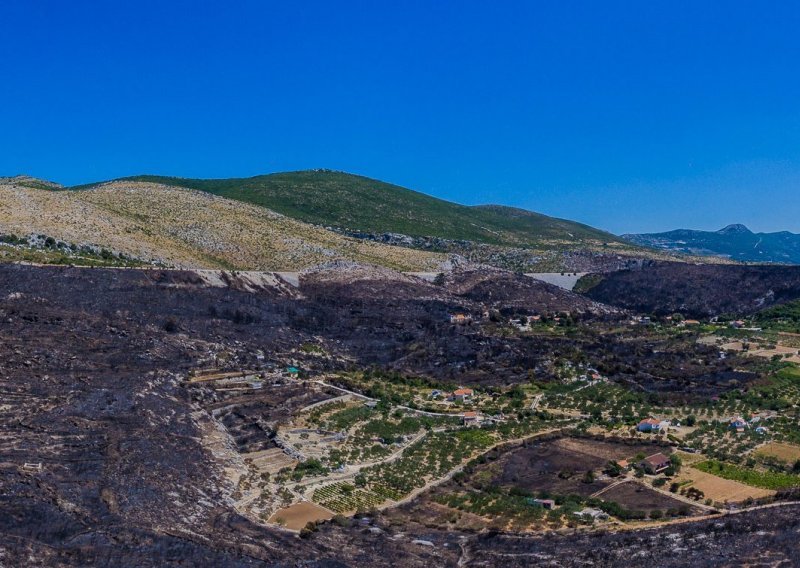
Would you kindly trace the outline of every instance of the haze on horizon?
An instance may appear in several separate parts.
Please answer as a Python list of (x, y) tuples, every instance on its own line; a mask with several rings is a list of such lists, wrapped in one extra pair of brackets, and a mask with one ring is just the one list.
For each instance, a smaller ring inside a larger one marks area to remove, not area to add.
[(231, 4), (219, 2), (44, 2), (0, 5), (3, 88), (0, 92), (4, 136), (0, 137), (0, 175), (28, 174), (70, 185), (142, 173), (196, 177), (239, 177), (296, 169), (329, 168), (365, 175), (465, 204), (500, 203), (579, 221), (617, 233), (663, 231), (678, 228), (714, 230), (741, 222), (754, 231), (800, 231), (800, 40), (800, 7), (792, 4), (681, 2), (651, 4), (568, 2), (550, 6), (518, 1), (490, 7), (478, 2), (431, 4), (419, 1), (390, 6), (316, 2), (291, 5), (246, 1)]

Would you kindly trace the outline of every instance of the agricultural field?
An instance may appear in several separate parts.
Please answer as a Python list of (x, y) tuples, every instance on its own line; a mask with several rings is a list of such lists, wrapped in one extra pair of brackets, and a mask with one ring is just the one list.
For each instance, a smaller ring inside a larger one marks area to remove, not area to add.
[(757, 487), (733, 480), (723, 478), (717, 475), (688, 466), (683, 468), (676, 477), (675, 481), (683, 491), (692, 488), (702, 491), (704, 498), (709, 500), (714, 504), (722, 506), (727, 503), (742, 503), (748, 500), (757, 500), (772, 497), (776, 491)]
[(774, 458), (787, 463), (793, 463), (800, 459), (800, 446), (793, 444), (778, 442), (772, 442), (758, 448), (758, 450), (754, 454), (759, 457)]
[[(647, 513), (652, 519), (654, 512), (659, 511), (654, 517), (667, 516), (675, 516), (679, 510), (686, 507), (686, 503), (650, 488), (643, 484), (633, 481), (616, 485), (603, 492), (601, 496), (603, 500), (618, 503), (626, 509)], [(698, 513), (699, 509), (693, 508), (689, 512)]]
[(800, 486), (800, 476), (779, 472), (746, 468), (713, 460), (698, 463), (694, 467), (699, 470), (726, 479), (738, 481), (756, 487), (773, 490), (786, 489)]
[(274, 513), (268, 520), (270, 523), (274, 523), (285, 528), (298, 531), (305, 527), (309, 523), (314, 523), (331, 519), (334, 515), (329, 511), (312, 503), (306, 502), (300, 502), (279, 510)]
[[(654, 444), (628, 439), (604, 439), (600, 437), (576, 437), (553, 434), (527, 442), (496, 448), (473, 460), (450, 481), (424, 493), (414, 501), (389, 513), (391, 519), (425, 519), (425, 524), (431, 526), (450, 526), (475, 529), (488, 527), (503, 530), (534, 530), (642, 519), (695, 515), (699, 509), (667, 494), (656, 491), (631, 475), (611, 477), (607, 474), (610, 462), (665, 450)], [(580, 512), (587, 508), (601, 511), (606, 517), (595, 519), (580, 516)], [(552, 508), (543, 506), (537, 499), (553, 501)]]
[(585, 439), (561, 438), (554, 441), (534, 441), (515, 450), (502, 453), (472, 478), (475, 484), (497, 485), (508, 488), (516, 487), (533, 493), (574, 494), (586, 497), (605, 488), (613, 480), (599, 476), (587, 476), (587, 472), (596, 472), (605, 468), (609, 461), (631, 459), (639, 453), (650, 454), (666, 450), (648, 443), (618, 443)]

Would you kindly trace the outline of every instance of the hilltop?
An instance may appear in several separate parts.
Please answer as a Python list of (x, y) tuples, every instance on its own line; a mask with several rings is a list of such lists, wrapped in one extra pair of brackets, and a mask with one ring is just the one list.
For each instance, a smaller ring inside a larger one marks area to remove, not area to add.
[(216, 179), (195, 179), (144, 175), (125, 178), (118, 181), (138, 181), (199, 190), (232, 199), (266, 207), (282, 214), (308, 223), (367, 233), (397, 233), (413, 237), (436, 237), (455, 241), (464, 240), (493, 245), (535, 247), (547, 244), (598, 246), (609, 244), (631, 248), (628, 244), (612, 234), (578, 223), (520, 209), (495, 205), (467, 206), (450, 202), (392, 184), (348, 173), (325, 170), (308, 170), (273, 174), (244, 178)]
[(45, 235), (52, 240), (82, 246), (90, 245), (135, 259), (179, 267), (249, 270), (299, 270), (334, 260), (344, 260), (381, 265), (398, 270), (438, 271), (448, 260), (446, 255), (391, 246), (350, 238), (287, 217), (265, 208), (189, 189), (130, 181), (106, 183), (84, 191), (51, 191), (59, 187), (28, 178), (5, 178), (0, 184), (0, 235)]
[[(3, 209), (6, 221), (0, 221), (0, 237), (8, 233), (48, 235), (69, 245), (77, 243), (126, 255), (125, 263), (154, 260), (172, 266), (256, 270), (297, 270), (334, 260), (364, 262), (401, 270), (430, 271), (447, 265), (449, 258), (525, 273), (546, 272), (593, 272), (631, 268), (646, 259), (676, 260), (675, 255), (642, 248), (603, 231), (582, 224), (516, 208), (496, 205), (464, 206), (395, 185), (351, 174), (323, 169), (240, 178), (206, 180), (144, 175), (71, 187), (24, 176), (0, 179), (0, 187), (14, 189)], [(16, 259), (39, 261), (28, 256)]]
[(719, 256), (742, 262), (769, 262), (793, 264), (800, 264), (800, 236), (786, 231), (771, 233), (754, 233), (742, 224), (732, 224), (718, 231), (703, 231), (682, 229), (660, 233), (623, 235), (623, 238), (634, 244), (671, 252), (701, 256)]

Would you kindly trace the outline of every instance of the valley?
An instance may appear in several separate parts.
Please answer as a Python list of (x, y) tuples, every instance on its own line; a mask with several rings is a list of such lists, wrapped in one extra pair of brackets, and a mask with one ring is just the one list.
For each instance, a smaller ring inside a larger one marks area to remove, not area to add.
[[(316, 267), (293, 275), (195, 270), (58, 267), (0, 263), (2, 430), (0, 480), (6, 517), (0, 528), (0, 558), (9, 563), (29, 555), (51, 564), (169, 562), (173, 554), (226, 566), (277, 564), (298, 555), (377, 565), (454, 565), (517, 548), (520, 562), (530, 561), (554, 543), (578, 562), (599, 553), (583, 539), (615, 540), (620, 532), (634, 532), (623, 548), (632, 553), (670, 531), (676, 563), (692, 557), (679, 543), (691, 542), (703, 523), (719, 523), (706, 545), (725, 542), (743, 558), (756, 549), (754, 534), (734, 531), (741, 517), (765, 527), (793, 510), (800, 486), (798, 414), (800, 371), (790, 358), (797, 338), (753, 325), (746, 309), (735, 320), (722, 318), (728, 296), (746, 308), (763, 295), (761, 286), (781, 291), (778, 303), (798, 296), (790, 269), (758, 269), (745, 290), (721, 286), (703, 316), (689, 310), (678, 318), (669, 299), (652, 292), (650, 316), (606, 296), (607, 303), (528, 277), (492, 268), (461, 268), (432, 281), (381, 267), (348, 263)], [(786, 521), (773, 535), (775, 555), (789, 554), (780, 537), (794, 525)], [(688, 302), (705, 302), (706, 287), (687, 288)], [(637, 269), (636, 278), (663, 277), (655, 264)], [(760, 506), (777, 505), (770, 520), (762, 519)], [(46, 518), (50, 533), (37, 529)], [(625, 280), (626, 272), (604, 277)]]

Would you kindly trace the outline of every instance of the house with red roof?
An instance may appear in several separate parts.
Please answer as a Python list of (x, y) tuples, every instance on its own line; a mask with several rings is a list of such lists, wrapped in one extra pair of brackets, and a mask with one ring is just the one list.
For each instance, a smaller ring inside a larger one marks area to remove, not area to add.
[(466, 388), (461, 388), (454, 391), (451, 397), (456, 401), (462, 402), (466, 402), (470, 400), (474, 393), (472, 389)]
[(647, 457), (639, 463), (639, 467), (650, 474), (657, 474), (667, 469), (671, 466), (671, 462), (670, 458), (662, 453), (657, 453)]

